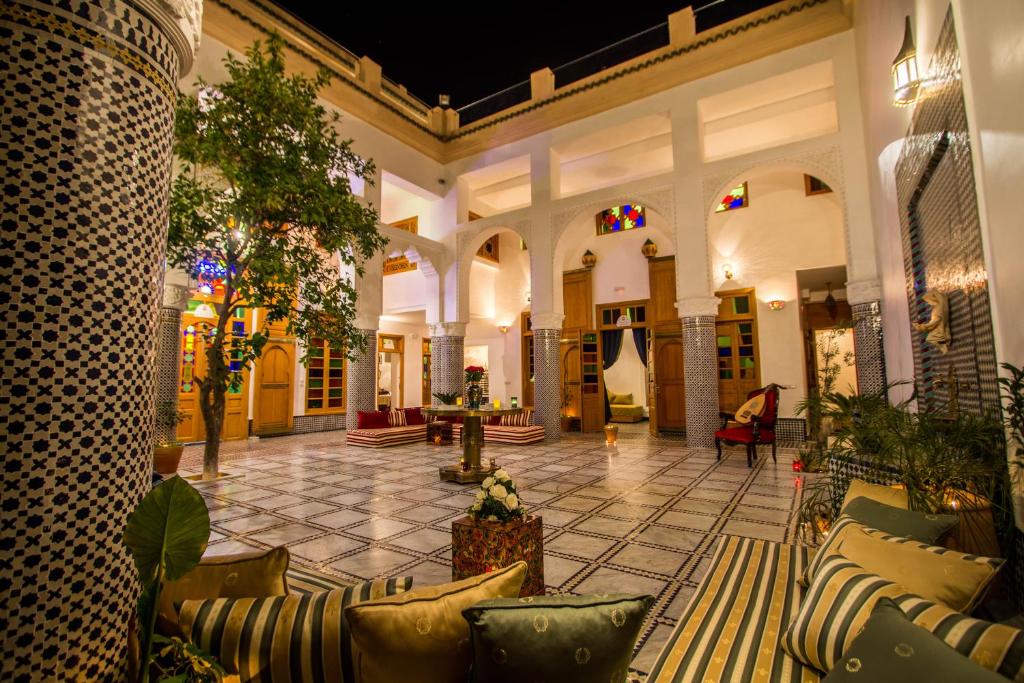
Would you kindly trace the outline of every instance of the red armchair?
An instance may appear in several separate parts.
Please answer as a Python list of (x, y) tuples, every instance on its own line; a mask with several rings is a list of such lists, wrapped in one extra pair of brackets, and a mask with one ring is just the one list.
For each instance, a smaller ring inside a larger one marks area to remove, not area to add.
[(776, 453), (775, 425), (777, 419), (779, 396), (779, 385), (773, 383), (750, 392), (747, 396), (747, 401), (761, 394), (765, 394), (764, 410), (760, 416), (754, 416), (749, 424), (728, 424), (734, 416), (728, 413), (721, 413), (723, 420), (722, 428), (715, 432), (715, 443), (717, 451), (717, 457), (720, 461), (722, 452), (721, 447), (723, 442), (728, 445), (744, 444), (746, 448), (748, 467), (752, 467), (753, 462), (756, 458), (756, 447), (761, 444), (770, 444), (773, 462), (777, 462)]

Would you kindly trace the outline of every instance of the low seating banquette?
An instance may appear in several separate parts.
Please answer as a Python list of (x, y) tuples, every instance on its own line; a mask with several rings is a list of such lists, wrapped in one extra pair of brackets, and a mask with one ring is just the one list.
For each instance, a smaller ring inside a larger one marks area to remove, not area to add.
[[(518, 415), (497, 416), (490, 418), (482, 418), (483, 422), (484, 442), (519, 445), (536, 443), (544, 440), (545, 435), (543, 426), (533, 424), (533, 410), (527, 409)], [(453, 423), (453, 437), (461, 441), (462, 433), (462, 427), (461, 420)]]
[(383, 411), (359, 411), (358, 416), (357, 429), (347, 431), (347, 443), (351, 445), (374, 448), (387, 447), (425, 441), (427, 433), (426, 419), (420, 407)]
[(608, 392), (609, 405), (611, 412), (611, 422), (626, 423), (633, 423), (642, 421), (644, 418), (644, 410), (643, 406), (634, 403), (633, 393), (619, 394), (612, 392)]

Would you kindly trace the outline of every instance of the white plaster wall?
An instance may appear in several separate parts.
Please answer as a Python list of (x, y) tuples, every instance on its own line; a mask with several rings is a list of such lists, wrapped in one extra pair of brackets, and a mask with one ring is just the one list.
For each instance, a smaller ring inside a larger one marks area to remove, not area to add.
[(646, 368), (642, 363), (637, 352), (631, 329), (625, 329), (623, 338), (622, 347), (619, 357), (614, 365), (604, 371), (604, 375), (606, 390), (615, 393), (632, 393), (634, 402), (647, 408), (646, 379)]
[(427, 288), (423, 274), (418, 270), (394, 274), (383, 277), (383, 313), (389, 313), (426, 309)]
[[(713, 214), (709, 219), (709, 245), (716, 289), (722, 290), (755, 287), (758, 303), (757, 316), (762, 385), (772, 382), (792, 388), (782, 392), (779, 415), (793, 417), (795, 404), (806, 395), (806, 382), (799, 316), (799, 295), (795, 270), (845, 264), (842, 210), (836, 193), (806, 197), (802, 173), (790, 171), (764, 171), (748, 178), (749, 207)], [(788, 304), (780, 311), (770, 311), (766, 302), (779, 298)], [(720, 266), (731, 263), (735, 274), (732, 280), (725, 280)]]

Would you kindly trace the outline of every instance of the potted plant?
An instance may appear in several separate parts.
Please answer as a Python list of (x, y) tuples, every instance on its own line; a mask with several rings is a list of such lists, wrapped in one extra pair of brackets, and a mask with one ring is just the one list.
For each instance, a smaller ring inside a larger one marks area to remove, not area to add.
[(201, 495), (181, 477), (174, 476), (155, 486), (142, 500), (128, 519), (123, 538), (132, 557), (143, 589), (138, 601), (138, 620), (140, 631), (141, 656), (137, 681), (147, 683), (155, 673), (157, 680), (179, 683), (196, 681), (209, 682), (222, 680), (224, 672), (216, 660), (189, 643), (155, 634), (158, 598), (164, 582), (180, 579), (197, 565), (206, 549), (210, 532), (210, 521), (206, 504)]
[(153, 461), (154, 470), (160, 474), (175, 474), (181, 460), (183, 449), (183, 444), (177, 440), (177, 429), (179, 424), (186, 419), (187, 415), (183, 412), (178, 410), (175, 401), (164, 401), (157, 404), (155, 415), (155, 437)]
[(478, 385), (482, 379), (485, 372), (484, 368), (480, 366), (469, 366), (465, 368), (465, 380), (468, 385), (467, 390), (467, 398), (468, 408), (475, 410), (479, 409), (482, 401), (483, 393), (482, 388)]
[(454, 407), (456, 403), (456, 400), (459, 395), (459, 392), (436, 392), (431, 395), (441, 403), (442, 407)]
[(1003, 420), (1009, 443), (1008, 457), (1017, 521), (1018, 526), (1024, 529), (1024, 475), (1024, 370), (1009, 363), (1004, 363), (1000, 366), (1006, 371), (1007, 375), (998, 379), (1003, 401)]
[(526, 561), (528, 565), (527, 575), (521, 591), (522, 596), (544, 594), (543, 561), (543, 524), (541, 516), (529, 516), (512, 479), (504, 469), (497, 469), (492, 475), (484, 479), (467, 516), (452, 522), (453, 547), (452, 551), (453, 581), (504, 567), (518, 561)]

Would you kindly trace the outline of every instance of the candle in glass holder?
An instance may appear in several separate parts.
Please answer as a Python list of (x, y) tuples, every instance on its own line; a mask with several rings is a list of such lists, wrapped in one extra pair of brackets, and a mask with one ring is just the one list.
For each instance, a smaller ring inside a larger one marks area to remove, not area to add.
[(456, 398), (456, 405), (461, 407), (463, 404), (463, 400), (461, 396)]
[(518, 407), (518, 398), (514, 396), (510, 399), (511, 408), (515, 409), (516, 408)]
[(495, 410), (500, 409), (501, 404), (500, 400), (496, 399), (493, 402), (493, 406)]

